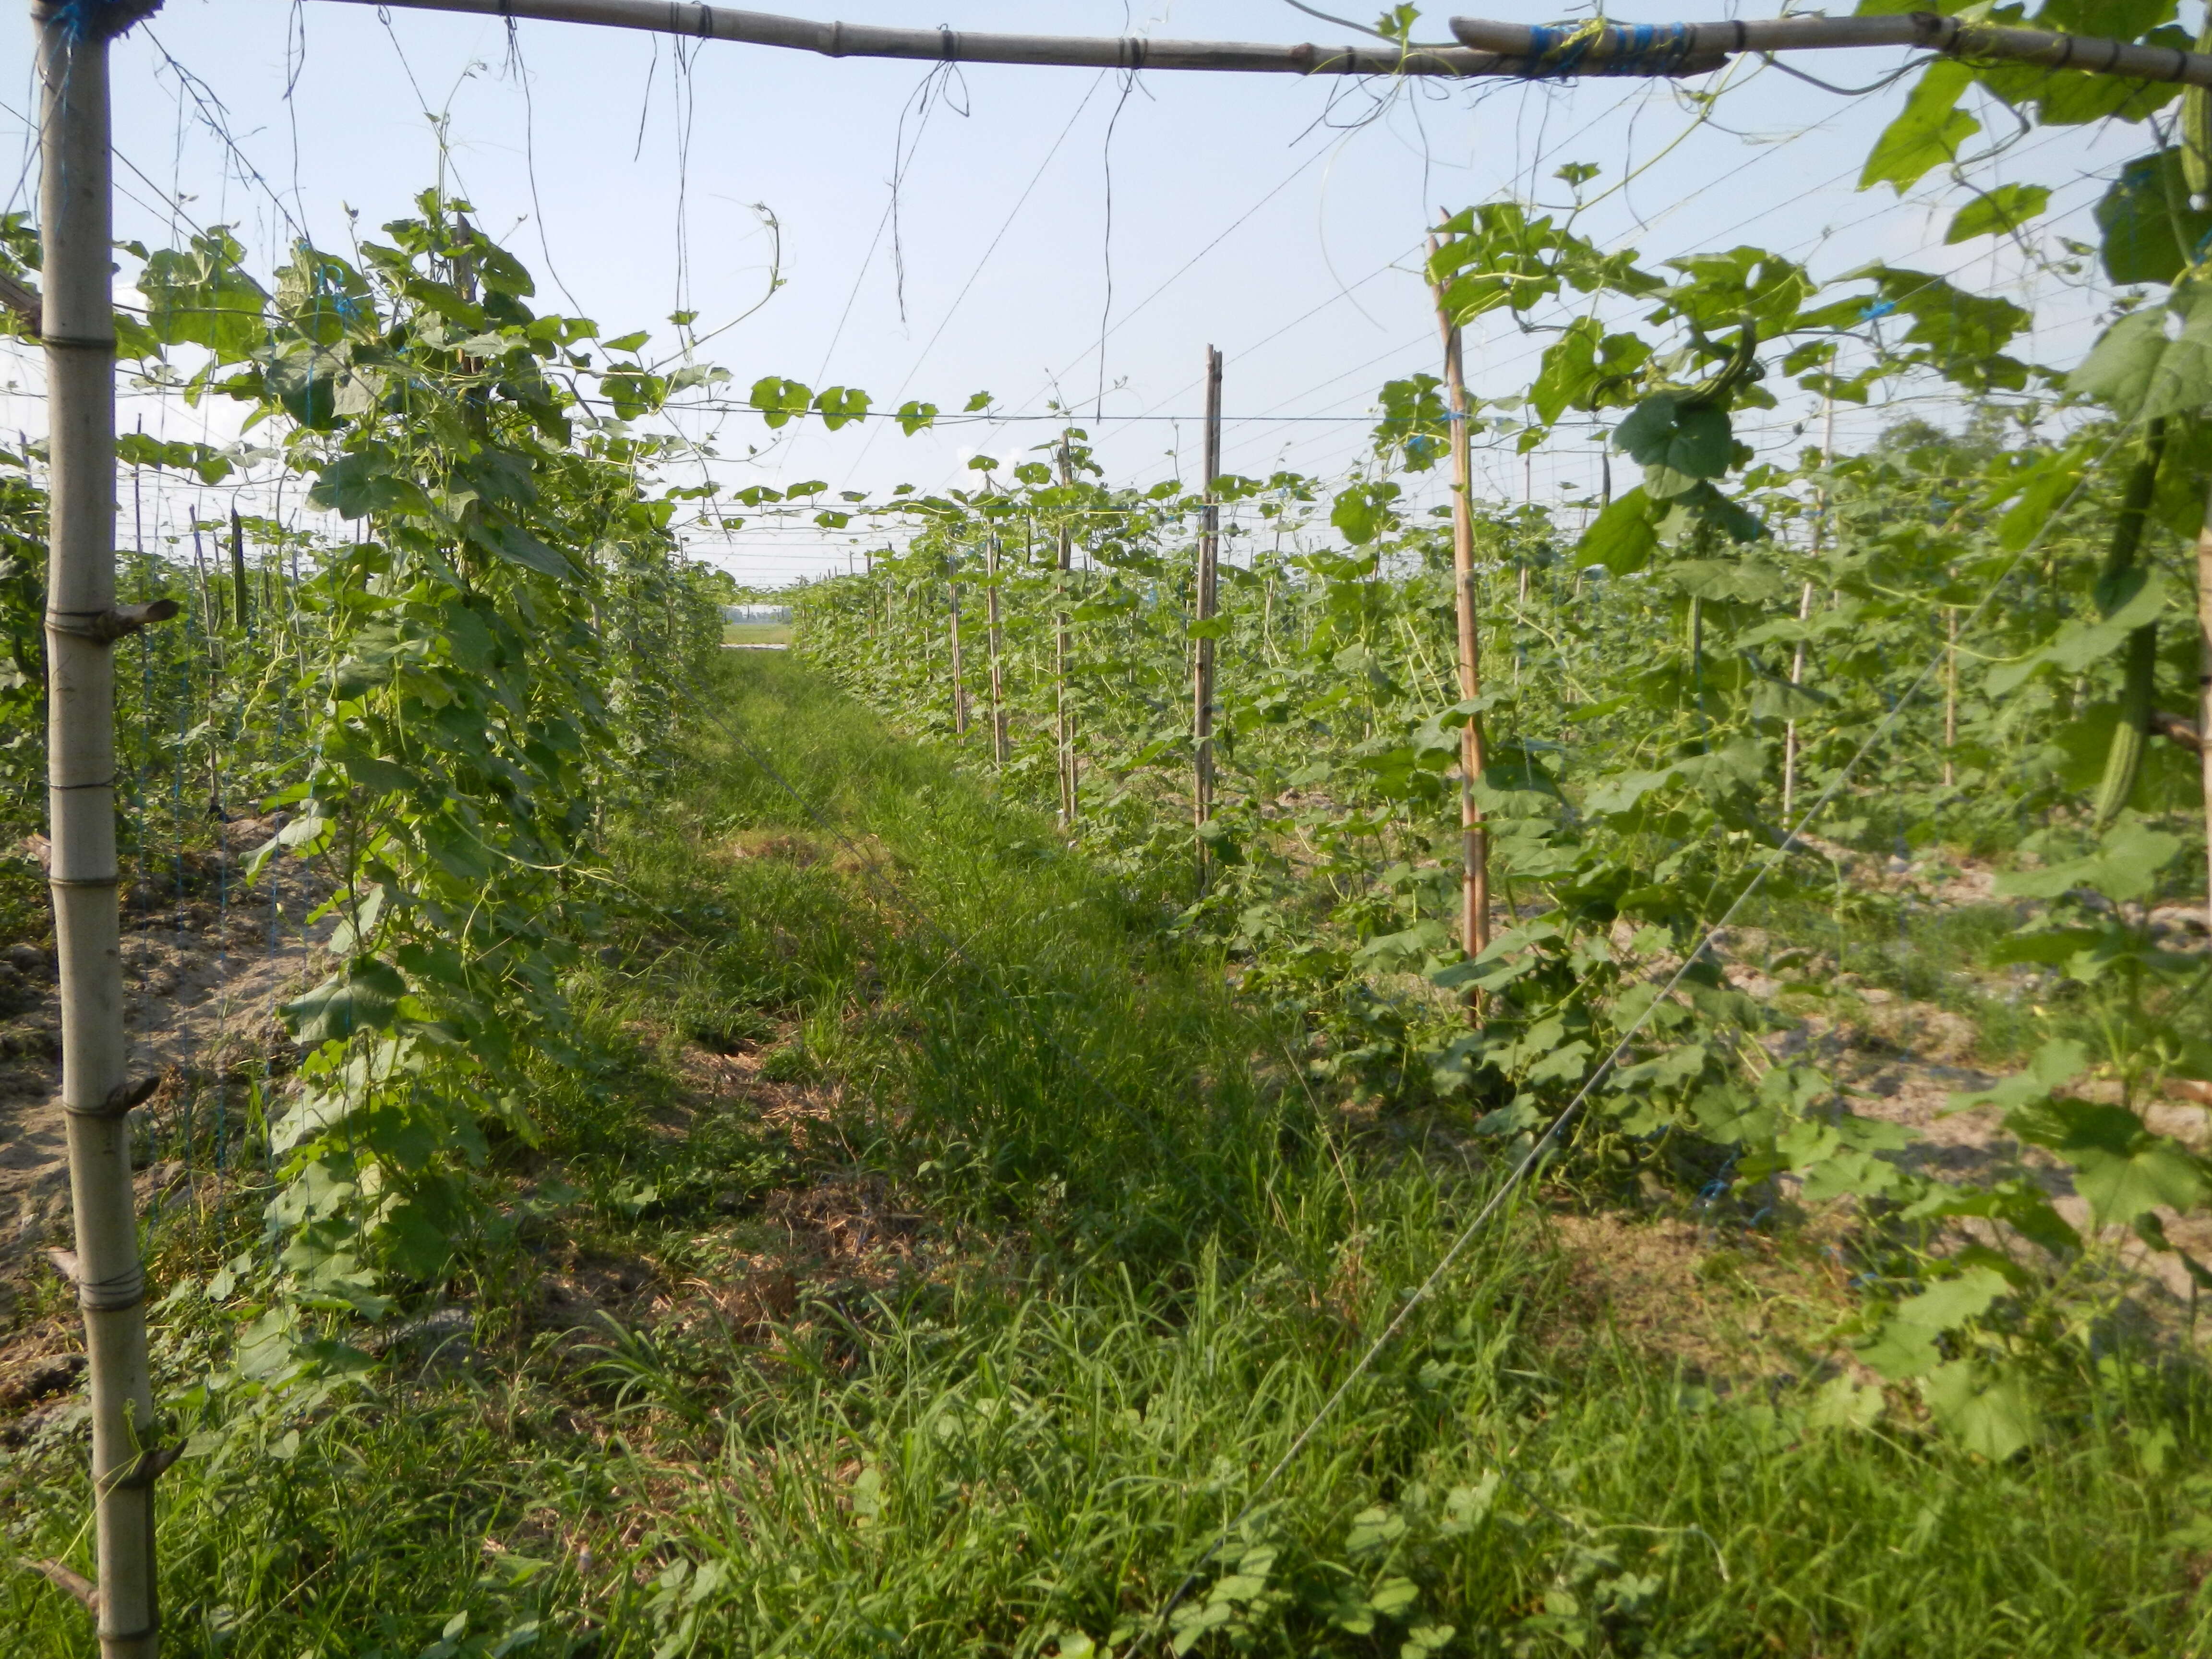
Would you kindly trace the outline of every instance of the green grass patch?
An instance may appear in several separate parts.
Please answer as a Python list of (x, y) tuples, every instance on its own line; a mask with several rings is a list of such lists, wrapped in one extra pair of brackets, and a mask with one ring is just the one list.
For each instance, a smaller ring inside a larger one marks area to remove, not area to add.
[(724, 623), (723, 641), (726, 645), (789, 644), (793, 635), (790, 624), (763, 623)]
[[(533, 1101), (541, 1144), (495, 1149), (511, 1223), (447, 1290), (474, 1316), (465, 1355), (401, 1336), (380, 1369), (317, 1403), (241, 1382), (176, 1409), (207, 1437), (160, 1486), (171, 1650), (246, 1656), (1064, 1655), (1163, 1651), (1170, 1635), (1198, 1654), (2057, 1656), (2192, 1652), (2212, 1637), (2202, 1595), (2203, 1380), (2099, 1339), (2051, 1355), (2053, 1413), (2037, 1446), (1995, 1463), (1923, 1432), (1911, 1400), (1853, 1392), (1820, 1364), (1685, 1358), (1614, 1330), (1531, 1201), (1479, 1235), (1370, 1370), (1353, 1367), (1489, 1194), (1498, 1171), (1434, 1122), (1354, 1120), (1308, 1090), (1297, 1033), (1238, 1004), (1218, 962), (1167, 941), (1164, 919), (936, 755), (885, 738), (881, 724), (781, 655), (731, 653), (669, 806), (611, 833), (610, 929), (573, 986), (588, 1063), (544, 1068)], [(15, 1554), (88, 1561), (82, 1442), (64, 1412), (3, 1455), (0, 1495)], [(0, 1579), (0, 1626), (11, 1655), (90, 1655), (89, 1621), (41, 1579)], [(186, 1210), (155, 1224), (166, 1291), (250, 1240), (254, 1194), (238, 1184), (228, 1229)], [(204, 1298), (159, 1311), (165, 1387), (187, 1386), (230, 1328)], [(1688, 1299), (1641, 1322), (1713, 1320)]]

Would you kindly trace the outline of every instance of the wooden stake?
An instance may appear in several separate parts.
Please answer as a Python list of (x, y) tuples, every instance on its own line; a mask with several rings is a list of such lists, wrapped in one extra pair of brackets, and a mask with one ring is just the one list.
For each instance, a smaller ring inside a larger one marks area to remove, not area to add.
[(1947, 789), (1956, 787), (1954, 752), (1957, 737), (1958, 697), (1958, 653), (1959, 616), (1956, 607), (1945, 607), (1946, 638), (1945, 680), (1946, 687), (1943, 736), (1942, 786)]
[(231, 514), (231, 532), (230, 552), (237, 618), (240, 627), (251, 636), (252, 623), (249, 605), (249, 581), (245, 554), (245, 540), (241, 517), (234, 507)]
[[(1453, 534), (1459, 686), (1462, 702), (1471, 702), (1481, 696), (1481, 676), (1477, 628), (1471, 491), (1470, 404), (1464, 380), (1462, 332), (1448, 314), (1440, 285), (1435, 291), (1444, 352), (1444, 365), (1450, 416), (1453, 487)], [(1463, 873), (1461, 935), (1464, 952), (1470, 960), (1480, 955), (1490, 941), (1487, 841), (1484, 814), (1474, 791), (1485, 769), (1485, 732), (1480, 712), (1473, 712), (1463, 727), (1461, 756)], [(1470, 990), (1466, 1002), (1470, 1022), (1480, 1017), (1480, 994)]]
[[(1057, 530), (1058, 592), (1055, 616), (1055, 673), (1057, 730), (1061, 790), (1062, 826), (1072, 833), (1077, 824), (1079, 804), (1075, 758), (1073, 713), (1070, 696), (1071, 635), (1066, 597), (1072, 568), (1072, 531), (1064, 517)], [(1059, 452), (1059, 471), (1063, 487), (1072, 483), (1072, 459), (1065, 438)]]
[(151, 1091), (126, 1083), (115, 831), (112, 641), (157, 616), (152, 605), (118, 610), (115, 603), (114, 331), (111, 293), (111, 165), (107, 40), (76, 33), (77, 14), (57, 3), (36, 6), (42, 98), (42, 313), (49, 392), (51, 532), (46, 629), (49, 669), (49, 827), (62, 1013), (63, 1073), (75, 1240), (75, 1274), (88, 1359), (98, 1587), (97, 1625), (103, 1659), (152, 1659), (158, 1640), (152, 1491), (154, 1415), (147, 1356), (143, 1279), (132, 1191), (128, 1113)]
[[(1786, 838), (1791, 830), (1800, 750), (1797, 723), (1794, 716), (1786, 721), (1781, 817)], [(1823, 548), (1829, 498), (1825, 485), (1818, 493), (1810, 548), (1816, 556)], [(1834, 409), (1832, 397), (1824, 399), (1823, 469), (1833, 469)], [(1805, 641), (1801, 636), (1793, 651), (1790, 683), (1794, 687), (1802, 684), (1807, 655)], [(1801, 624), (1809, 619), (1814, 586), (1808, 580), (1802, 589), (1798, 617)]]
[(2200, 629), (2199, 707), (2197, 726), (2203, 777), (2203, 807), (2207, 840), (2208, 882), (2207, 891), (2208, 920), (2212, 920), (2212, 500), (2208, 500), (2206, 519), (2197, 542), (2198, 618)]
[[(1786, 722), (1781, 814), (1786, 835), (1793, 815), (1800, 750), (1796, 720), (1793, 717)], [(1793, 688), (1802, 684), (1806, 662), (1806, 642), (1801, 636), (1794, 647), (1789, 682)], [(1809, 619), (1815, 586), (1809, 580), (1802, 585), (1797, 616), (1801, 624)], [(1819, 531), (1816, 525), (1815, 546), (1817, 551)]]
[(1009, 759), (1006, 711), (1005, 706), (1001, 661), (1001, 615), (999, 581), (1000, 544), (997, 532), (992, 532), (986, 544), (988, 576), (987, 601), (988, 660), (994, 760), (1002, 769)]
[(961, 631), (960, 588), (956, 562), (951, 568), (952, 580), (949, 580), (950, 651), (955, 736), (963, 736), (967, 729), (967, 710), (963, 668)]
[[(1197, 554), (1195, 618), (1201, 625), (1212, 623), (1218, 611), (1218, 507), (1215, 496), (1215, 482), (1220, 473), (1222, 356), (1212, 345), (1206, 353), (1206, 421), (1203, 452), (1205, 505)], [(1216, 652), (1213, 639), (1203, 630), (1194, 641), (1194, 825), (1200, 833), (1196, 842), (1197, 871), (1202, 889), (1207, 875), (1206, 848), (1202, 833), (1212, 817), (1213, 787), (1212, 726)]]

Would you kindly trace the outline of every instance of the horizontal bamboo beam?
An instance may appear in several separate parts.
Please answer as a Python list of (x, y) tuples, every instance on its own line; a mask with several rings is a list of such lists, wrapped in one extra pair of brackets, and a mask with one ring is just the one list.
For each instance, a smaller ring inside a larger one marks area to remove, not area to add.
[(2212, 86), (2212, 55), (2108, 39), (1977, 23), (1925, 12), (1878, 17), (1803, 16), (1709, 23), (1535, 26), (1454, 17), (1451, 25), (1460, 47), (1399, 47), (1389, 43), (1323, 46), (1000, 33), (844, 24), (668, 0), (380, 0), (412, 9), (598, 25), (850, 57), (945, 63), (1308, 75), (1565, 78), (1586, 76), (1690, 76), (1713, 70), (1735, 53), (1898, 46), (2150, 81)]
[[(671, 0), (349, 0), (349, 3), (597, 25), (811, 52), (831, 58), (872, 58), (948, 63), (1340, 76), (1416, 76), (1462, 78), (1525, 76), (1531, 67), (1486, 51), (1449, 47), (1407, 48), (1382, 42), (1340, 46), (976, 33), (942, 28), (890, 27), (819, 21)], [(1653, 75), (1692, 75), (1719, 66), (1719, 56), (1641, 71)]]
[(2095, 37), (1984, 24), (1925, 11), (1898, 15), (1856, 17), (1804, 16), (1685, 24), (1535, 26), (1456, 17), (1450, 21), (1454, 35), (1464, 46), (1533, 65), (1528, 72), (1543, 79), (1595, 74), (1656, 74), (1673, 59), (1705, 64), (1735, 54), (1871, 47), (1918, 48), (1954, 57), (2019, 63), (2053, 70), (2067, 70), (2154, 82), (2212, 87), (2212, 54)]

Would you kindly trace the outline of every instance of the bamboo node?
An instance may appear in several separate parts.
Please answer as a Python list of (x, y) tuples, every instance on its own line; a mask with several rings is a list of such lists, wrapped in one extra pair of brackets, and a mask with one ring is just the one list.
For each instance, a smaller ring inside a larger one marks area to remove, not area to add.
[(58, 1274), (77, 1287), (79, 1309), (87, 1312), (113, 1312), (127, 1310), (143, 1303), (146, 1296), (143, 1265), (134, 1261), (125, 1272), (105, 1282), (82, 1280), (80, 1258), (74, 1250), (54, 1249), (46, 1252), (49, 1262)]
[(140, 1490), (149, 1488), (156, 1480), (181, 1457), (185, 1449), (185, 1442), (179, 1441), (167, 1445), (147, 1449), (138, 1453), (132, 1462), (106, 1483), (112, 1490)]
[(149, 1099), (161, 1085), (160, 1074), (153, 1074), (116, 1086), (99, 1106), (79, 1106), (64, 1103), (64, 1110), (69, 1115), (90, 1119), (113, 1120), (121, 1118)]
[(91, 640), (95, 643), (108, 644), (140, 631), (151, 624), (169, 620), (179, 614), (181, 607), (176, 600), (163, 599), (145, 602), (112, 606), (99, 611), (59, 611), (50, 610), (46, 613), (46, 626), (50, 632)]

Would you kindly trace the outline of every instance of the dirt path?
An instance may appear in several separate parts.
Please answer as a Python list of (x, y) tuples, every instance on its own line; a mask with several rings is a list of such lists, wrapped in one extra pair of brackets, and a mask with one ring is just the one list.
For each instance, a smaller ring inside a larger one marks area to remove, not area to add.
[[(187, 866), (166, 894), (146, 885), (128, 894), (121, 945), (131, 1076), (161, 1075), (162, 1088), (134, 1117), (141, 1125), (166, 1127), (206, 1083), (252, 1076), (289, 1041), (276, 1024), (274, 1011), (322, 972), (316, 960), (335, 919), (306, 924), (324, 889), (311, 872), (290, 860), (272, 861), (260, 881), (249, 886), (243, 875), (244, 860), (282, 825), (279, 819), (240, 820), (225, 827), (224, 854)], [(0, 1260), (17, 1258), (44, 1242), (66, 1237), (68, 1206), (65, 1125), (59, 1094), (60, 1005), (52, 953), (20, 943), (0, 959)], [(242, 1115), (245, 1091), (236, 1089), (230, 1107)]]

